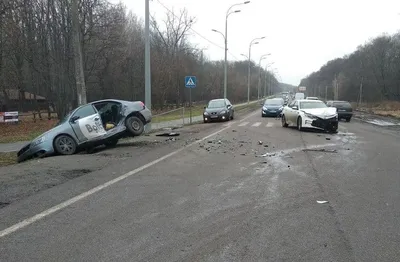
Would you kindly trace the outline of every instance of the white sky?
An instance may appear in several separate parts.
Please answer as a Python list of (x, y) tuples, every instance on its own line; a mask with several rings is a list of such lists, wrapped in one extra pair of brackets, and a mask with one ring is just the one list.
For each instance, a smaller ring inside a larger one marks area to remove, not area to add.
[[(292, 84), (297, 86), (302, 78), (319, 68), (329, 60), (351, 53), (356, 47), (369, 39), (385, 32), (391, 34), (400, 30), (400, 0), (265, 0), (252, 0), (249, 4), (238, 6), (242, 12), (230, 15), (228, 22), (228, 44), (229, 52), (234, 55), (228, 55), (228, 60), (246, 59), (239, 54), (243, 53), (247, 54), (250, 41), (256, 37), (267, 36), (259, 44), (253, 46), (251, 54), (252, 60), (258, 62), (261, 55), (271, 53), (267, 60), (263, 60), (263, 65), (273, 61), (282, 82)], [(206, 38), (222, 47), (224, 43), (221, 35), (211, 31), (212, 28), (224, 32), (225, 14), (228, 8), (233, 4), (240, 3), (240, 0), (151, 0), (150, 5), (150, 13), (162, 22), (167, 11), (158, 1), (170, 9), (177, 11), (186, 7), (190, 16), (196, 17), (197, 22), (192, 28)], [(193, 33), (190, 39), (195, 44), (202, 48), (207, 48), (204, 53), (211, 59), (224, 59), (224, 50)], [(111, 2), (122, 2), (137, 15), (144, 19), (144, 10), (145, 0), (111, 0)]]

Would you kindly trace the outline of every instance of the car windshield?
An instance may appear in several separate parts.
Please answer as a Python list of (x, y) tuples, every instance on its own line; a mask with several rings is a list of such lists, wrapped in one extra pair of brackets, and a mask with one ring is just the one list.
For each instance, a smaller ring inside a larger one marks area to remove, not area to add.
[(304, 101), (300, 102), (300, 109), (308, 109), (321, 108), (325, 108), (328, 106), (325, 103), (321, 102), (317, 101), (319, 102), (311, 102)]
[(207, 107), (210, 108), (220, 108), (225, 107), (225, 103), (224, 100), (214, 100), (210, 101)]
[(60, 120), (57, 124), (57, 126), (62, 124), (66, 122), (67, 122), (71, 115), (73, 111), (73, 110), (71, 111)]
[(282, 101), (280, 100), (274, 100), (270, 99), (272, 100), (266, 100), (264, 104), (264, 105), (269, 106), (277, 106), (282, 105)]

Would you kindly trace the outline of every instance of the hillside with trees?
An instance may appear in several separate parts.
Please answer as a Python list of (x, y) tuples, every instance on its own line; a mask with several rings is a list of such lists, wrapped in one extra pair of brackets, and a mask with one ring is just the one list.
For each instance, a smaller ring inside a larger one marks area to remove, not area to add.
[[(7, 0), (0, 3), (0, 105), (3, 109), (23, 111), (28, 100), (36, 110), (40, 108), (39, 104), (57, 112), (60, 117), (78, 104), (77, 97), (77, 77), (74, 71), (76, 66), (74, 47), (74, 39), (78, 39), (82, 56), (82, 64), (84, 79), (83, 84), (87, 91), (87, 101), (109, 98), (116, 98), (130, 100), (144, 100), (144, 23), (135, 14), (130, 12), (121, 4), (114, 5), (105, 0), (77, 0), (78, 21), (77, 32), (79, 38), (74, 38), (74, 10), (71, 5), (72, 0)], [(212, 61), (206, 58), (203, 49), (190, 43), (190, 37), (193, 33), (192, 28), (196, 21), (187, 11), (173, 12), (166, 10), (167, 18), (159, 24), (154, 18), (151, 23), (152, 108), (161, 109), (166, 106), (185, 104), (188, 100), (188, 95), (184, 85), (184, 75), (198, 75), (198, 87), (192, 91), (193, 100), (200, 101), (223, 96), (223, 61)], [(247, 61), (229, 62), (228, 75), (228, 97), (234, 102), (247, 101)], [(253, 62), (251, 98), (257, 98), (258, 68)], [(271, 80), (267, 85), (277, 86), (277, 80), (273, 75)], [(261, 77), (263, 87), (268, 77)], [(263, 76), (268, 73), (261, 69)]]
[(400, 101), (400, 33), (393, 35), (382, 35), (371, 40), (364, 44), (359, 46), (356, 51), (343, 57), (332, 60), (323, 66), (317, 71), (312, 73), (301, 81), (300, 86), (306, 86), (308, 95), (324, 97), (326, 94), (328, 99), (336, 99), (353, 101), (355, 102), (360, 100), (360, 93), (362, 102)]

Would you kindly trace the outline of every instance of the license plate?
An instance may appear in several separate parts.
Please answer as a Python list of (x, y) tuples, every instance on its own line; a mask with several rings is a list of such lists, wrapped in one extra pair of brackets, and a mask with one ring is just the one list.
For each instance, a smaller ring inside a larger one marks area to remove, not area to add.
[(272, 113), (276, 113), (276, 111), (269, 111)]
[(337, 111), (343, 112), (347, 111), (345, 110), (341, 109)]
[(219, 116), (213, 115), (212, 114), (211, 118), (217, 118)]

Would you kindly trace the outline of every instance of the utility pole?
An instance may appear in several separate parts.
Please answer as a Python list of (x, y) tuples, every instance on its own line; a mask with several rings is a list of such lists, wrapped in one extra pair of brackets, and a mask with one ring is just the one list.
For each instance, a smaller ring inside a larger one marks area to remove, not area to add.
[(78, 103), (79, 106), (87, 103), (87, 99), (85, 82), (82, 53), (80, 37), (80, 25), (78, 11), (78, 7), (77, 0), (72, 0), (71, 12), (72, 16), (73, 34), (73, 41), (74, 57), (75, 75)]
[[(150, 55), (150, 31), (149, 27), (150, 19), (149, 0), (145, 0), (145, 105), (150, 111), (152, 106), (151, 101), (151, 74)], [(149, 132), (151, 129), (151, 125), (150, 123), (146, 125)]]
[(328, 86), (326, 86), (325, 89), (325, 103), (327, 100), (327, 94)]
[(362, 101), (363, 84), (363, 77), (361, 77), (360, 87), (359, 92), (359, 100), (358, 104), (361, 105)]

